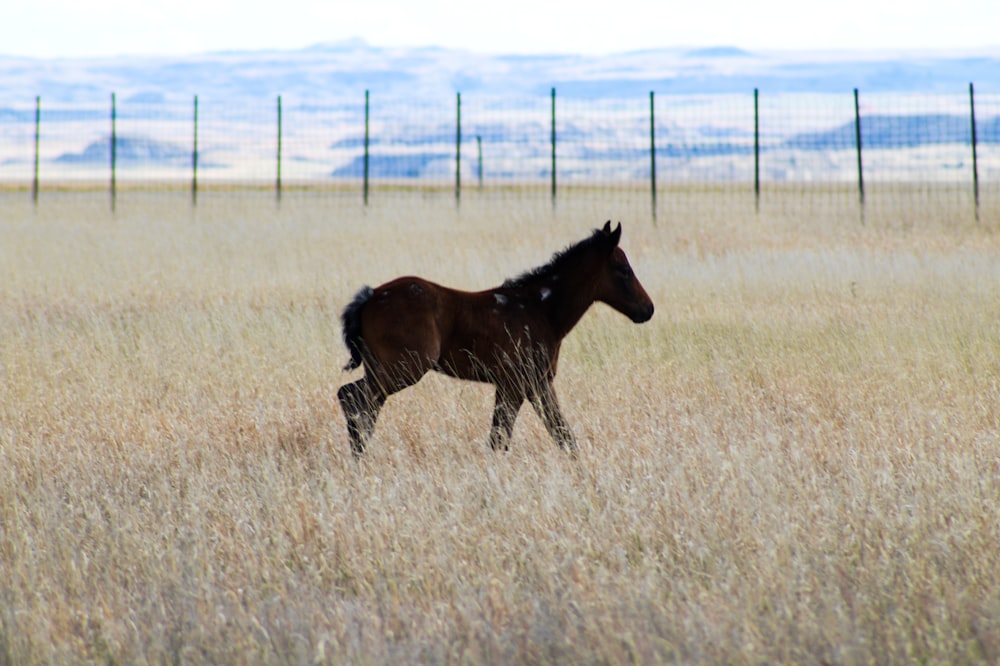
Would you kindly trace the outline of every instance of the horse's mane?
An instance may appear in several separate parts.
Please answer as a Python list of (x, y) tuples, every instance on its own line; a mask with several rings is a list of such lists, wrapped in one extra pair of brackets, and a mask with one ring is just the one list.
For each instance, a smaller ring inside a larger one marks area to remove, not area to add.
[(581, 258), (595, 248), (600, 246), (606, 237), (606, 233), (599, 229), (595, 229), (590, 236), (555, 253), (548, 263), (527, 271), (513, 278), (509, 278), (502, 284), (502, 288), (518, 288), (530, 286), (547, 281), (565, 271), (567, 267), (577, 264)]

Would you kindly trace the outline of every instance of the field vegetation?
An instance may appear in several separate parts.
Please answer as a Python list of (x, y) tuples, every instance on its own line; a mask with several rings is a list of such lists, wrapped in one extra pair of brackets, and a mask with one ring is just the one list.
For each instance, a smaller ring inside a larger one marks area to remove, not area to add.
[[(553, 209), (546, 198), (450, 198), (401, 193), (363, 206), (330, 194), (291, 193), (278, 208), (266, 193), (205, 192), (194, 211), (180, 194), (124, 192), (113, 217), (106, 198), (82, 192), (48, 193), (35, 209), (23, 192), (0, 193), (0, 663), (997, 663), (1000, 650), (1000, 218), (986, 211), (979, 223), (922, 193), (901, 197), (898, 190), (861, 220), (848, 193), (766, 197), (758, 215), (745, 195), (690, 190), (663, 197), (655, 225), (646, 202), (579, 192)], [(531, 410), (521, 412), (508, 454), (486, 448), (492, 396), (487, 387), (434, 376), (388, 401), (365, 460), (352, 460), (335, 392), (347, 379), (339, 313), (357, 288), (411, 272), (458, 288), (486, 288), (539, 263), (609, 219), (623, 222), (623, 246), (658, 309), (641, 327), (598, 304), (566, 341), (556, 386), (582, 449), (575, 460), (559, 452)]]

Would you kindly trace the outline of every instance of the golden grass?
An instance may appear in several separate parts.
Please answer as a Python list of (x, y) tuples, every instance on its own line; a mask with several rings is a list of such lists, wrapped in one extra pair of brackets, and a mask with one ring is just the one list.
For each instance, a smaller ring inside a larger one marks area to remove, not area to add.
[[(277, 207), (267, 193), (208, 193), (193, 212), (183, 197), (126, 195), (111, 218), (105, 197), (50, 193), (35, 211), (21, 193), (0, 196), (0, 663), (629, 663), (975, 663), (1000, 661), (1000, 219), (986, 215), (978, 227), (965, 213), (904, 196), (872, 205), (862, 226), (848, 194), (767, 198), (759, 216), (745, 194), (691, 190), (666, 196), (654, 227), (644, 201), (580, 194), (552, 211), (547, 201), (466, 196), (458, 213), (448, 196), (377, 198), (366, 212), (356, 200), (299, 193)], [(365, 461), (352, 461), (334, 392), (346, 379), (338, 313), (357, 287), (410, 272), (466, 288), (485, 288), (538, 263), (609, 218), (624, 222), (624, 246), (658, 308), (652, 321), (640, 327), (598, 305), (567, 340), (556, 388), (582, 448), (578, 461), (560, 455), (530, 409), (521, 414), (508, 455), (486, 449), (491, 395), (487, 388), (434, 376), (388, 402)]]

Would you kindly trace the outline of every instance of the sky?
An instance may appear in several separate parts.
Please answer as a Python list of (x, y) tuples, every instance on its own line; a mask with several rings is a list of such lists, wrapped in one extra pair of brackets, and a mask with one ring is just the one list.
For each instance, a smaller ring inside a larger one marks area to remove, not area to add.
[(1000, 0), (839, 0), (817, 3), (798, 0), (499, 0), (488, 3), (467, 0), (135, 0), (6, 0), (0, 8), (0, 54), (44, 58), (134, 55), (182, 55), (231, 50), (295, 50), (318, 44), (357, 38), (378, 47), (436, 46), (496, 54), (580, 53), (594, 55), (667, 47), (735, 46), (749, 50), (1000, 50)]

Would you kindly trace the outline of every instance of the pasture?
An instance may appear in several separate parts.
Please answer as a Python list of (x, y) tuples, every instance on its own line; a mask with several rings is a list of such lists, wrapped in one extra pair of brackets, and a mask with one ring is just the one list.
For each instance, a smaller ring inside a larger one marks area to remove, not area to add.
[[(687, 192), (650, 223), (646, 202), (579, 194), (552, 210), (547, 200), (463, 199), (400, 194), (363, 207), (305, 193), (286, 197), (279, 210), (266, 193), (207, 192), (194, 212), (182, 197), (128, 191), (111, 217), (105, 196), (49, 193), (36, 211), (23, 193), (5, 192), (0, 204), (0, 663), (989, 663), (1000, 659), (1000, 221), (951, 216), (920, 196), (887, 202), (864, 222), (793, 197), (733, 216), (723, 193)], [(488, 386), (432, 375), (387, 402), (364, 460), (352, 460), (336, 388), (361, 372), (345, 373), (339, 314), (357, 288), (409, 273), (465, 289), (485, 289), (538, 264), (609, 219), (623, 223), (622, 246), (656, 306), (654, 319), (640, 326), (599, 304), (566, 339), (555, 388), (581, 449), (575, 460), (559, 451), (531, 409), (522, 409), (507, 453), (491, 452), (486, 443), (493, 395)]]

